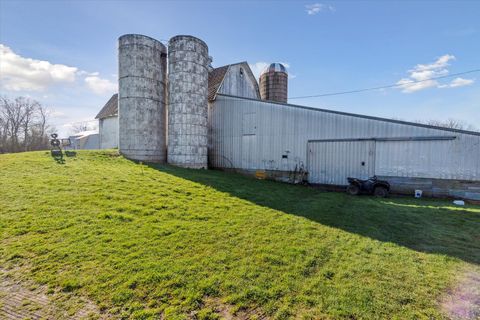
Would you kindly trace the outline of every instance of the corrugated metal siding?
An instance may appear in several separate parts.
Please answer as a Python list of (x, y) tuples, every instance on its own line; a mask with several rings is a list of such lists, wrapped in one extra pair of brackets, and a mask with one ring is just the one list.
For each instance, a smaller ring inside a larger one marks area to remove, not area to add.
[(376, 142), (376, 160), (377, 164), (375, 169), (376, 175), (382, 175), (402, 177), (414, 177), (469, 180), (476, 177), (479, 179), (480, 172), (478, 171), (480, 154), (478, 149), (480, 149), (478, 140), (477, 142), (464, 135), (460, 135), (455, 140), (443, 141), (414, 141), (380, 142)]
[[(387, 176), (407, 175), (470, 180), (480, 180), (480, 136), (381, 120), (315, 110), (275, 103), (218, 95), (210, 110), (211, 136), (210, 156), (212, 166), (222, 168), (236, 168), (252, 170), (264, 169), (271, 170), (294, 170), (296, 166), (307, 166), (307, 144), (309, 140), (322, 139), (341, 139), (387, 137), (450, 136), (455, 136), (456, 140), (446, 141), (399, 142), (377, 142), (377, 158), (375, 169)], [(244, 138), (244, 114), (255, 114), (255, 134)], [(421, 154), (422, 160), (410, 160), (417, 154)], [(340, 177), (336, 180), (345, 179)]]
[(365, 179), (373, 175), (375, 168), (375, 141), (330, 141), (328, 142), (309, 142), (307, 150), (308, 154), (307, 166), (310, 172), (309, 181), (312, 183), (338, 185), (343, 185), (347, 184), (346, 177), (355, 177)]

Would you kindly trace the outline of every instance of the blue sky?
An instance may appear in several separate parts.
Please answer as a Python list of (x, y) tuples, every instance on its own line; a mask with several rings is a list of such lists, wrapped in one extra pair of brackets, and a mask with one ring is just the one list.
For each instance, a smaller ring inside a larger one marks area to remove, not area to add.
[[(29, 95), (54, 110), (52, 120), (61, 133), (67, 132), (71, 123), (92, 119), (116, 89), (117, 65), (117, 38), (124, 33), (141, 33), (164, 41), (177, 34), (191, 34), (207, 42), (215, 66), (247, 60), (256, 73), (268, 62), (285, 62), (290, 74), (289, 97), (336, 92), (426, 79), (480, 68), (480, 2), (476, 1), (282, 1), (107, 1), (16, 1), (0, 0), (0, 93), (8, 96)], [(405, 87), (318, 98), (289, 100), (291, 103), (404, 120), (441, 120), (453, 118), (480, 128), (480, 72), (434, 81), (427, 81)]]

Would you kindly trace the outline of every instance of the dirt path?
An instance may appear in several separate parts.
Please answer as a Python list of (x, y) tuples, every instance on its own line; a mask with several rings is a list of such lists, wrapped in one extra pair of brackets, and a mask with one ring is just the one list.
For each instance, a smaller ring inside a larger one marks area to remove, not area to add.
[[(10, 320), (29, 319), (33, 320), (48, 319), (106, 319), (110, 317), (101, 314), (98, 308), (93, 302), (74, 296), (56, 292), (51, 294), (47, 294), (47, 288), (35, 286), (31, 283), (21, 282), (14, 277), (14, 271), (0, 268), (0, 319)], [(441, 306), (446, 315), (453, 320), (480, 320), (480, 268), (470, 268), (459, 277), (456, 284), (447, 294), (442, 301)], [(219, 315), (225, 319), (249, 319), (253, 314), (260, 319), (267, 318), (254, 311), (232, 315), (229, 307), (212, 298), (206, 303)]]
[(101, 316), (98, 307), (90, 301), (73, 296), (65, 296), (60, 297), (58, 293), (47, 294), (47, 288), (43, 287), (36, 287), (32, 284), (18, 281), (13, 276), (13, 271), (4, 269), (0, 269), (0, 319), (10, 320), (25, 319), (30, 319), (34, 320), (41, 319), (105, 319), (106, 317)]
[(442, 307), (446, 314), (453, 320), (476, 320), (480, 319), (480, 268), (466, 270), (459, 278), (459, 280), (453, 289), (452, 288), (442, 302)]

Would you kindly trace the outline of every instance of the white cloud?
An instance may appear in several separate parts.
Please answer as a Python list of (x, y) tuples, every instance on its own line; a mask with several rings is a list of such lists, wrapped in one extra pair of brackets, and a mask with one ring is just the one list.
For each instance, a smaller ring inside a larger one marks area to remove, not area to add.
[(83, 70), (79, 70), (81, 71), (78, 71), (78, 75), (81, 76), (98, 76), (99, 74), (99, 72), (88, 72)]
[(454, 55), (445, 54), (432, 63), (428, 64), (417, 64), (412, 70), (408, 70), (409, 76), (398, 81), (397, 83), (404, 93), (410, 93), (430, 88), (450, 88), (463, 86), (472, 84), (475, 80), (469, 79), (457, 78), (448, 84), (442, 84), (437, 80), (431, 78), (436, 78), (448, 75), (450, 71), (446, 68), (450, 65), (449, 62), (456, 59)]
[(59, 111), (51, 111), (49, 115), (54, 118), (62, 119), (67, 117), (67, 114), (65, 112)]
[(0, 84), (2, 88), (11, 91), (19, 91), (23, 90), (32, 91), (43, 91), (49, 86), (56, 83), (70, 83), (75, 81), (77, 68), (59, 64), (53, 64), (47, 61), (33, 59), (23, 57), (15, 53), (7, 46), (0, 44)]
[(101, 95), (109, 93), (113, 93), (117, 91), (117, 84), (107, 79), (103, 79), (95, 75), (93, 76), (87, 76), (84, 80), (88, 88), (95, 93)]
[(397, 82), (398, 85), (403, 89), (402, 92), (407, 93), (418, 91), (429, 88), (438, 86), (438, 82), (434, 80), (431, 80), (420, 82), (415, 83), (414, 80), (408, 79), (409, 78), (404, 78)]
[(305, 5), (305, 9), (308, 15), (315, 15), (323, 11), (327, 11), (334, 12), (335, 10), (335, 8), (333, 6), (320, 3), (313, 3), (315, 4)]
[(475, 82), (474, 81), (473, 79), (466, 79), (458, 77), (453, 80), (452, 81), (449, 85), (449, 87), (453, 88), (458, 87), (466, 86), (471, 85)]
[(435, 70), (442, 69), (448, 66), (449, 65), (449, 61), (457, 59), (452, 55), (447, 54), (440, 57), (434, 62), (430, 64), (417, 64), (413, 70), (414, 71), (422, 71)]
[[(93, 93), (99, 94), (114, 93), (117, 89), (117, 85), (109, 80), (100, 78), (98, 72), (89, 72), (73, 67), (61, 64), (56, 64), (46, 61), (23, 57), (17, 54), (7, 46), (0, 44), (0, 87), (8, 91), (46, 91), (51, 85), (74, 83), (78, 77), (83, 78), (86, 85)], [(44, 98), (49, 97), (46, 94)]]

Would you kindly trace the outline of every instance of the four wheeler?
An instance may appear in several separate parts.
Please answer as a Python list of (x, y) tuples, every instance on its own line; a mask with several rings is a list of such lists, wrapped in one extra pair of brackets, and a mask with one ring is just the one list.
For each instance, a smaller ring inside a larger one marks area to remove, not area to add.
[(390, 190), (390, 185), (387, 181), (379, 180), (374, 176), (366, 180), (362, 180), (357, 178), (349, 177), (347, 179), (349, 183), (347, 188), (347, 192), (351, 195), (357, 195), (361, 193), (372, 194), (378, 197), (387, 197)]

